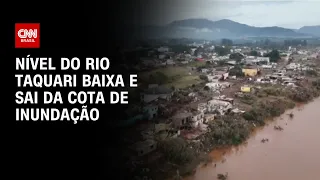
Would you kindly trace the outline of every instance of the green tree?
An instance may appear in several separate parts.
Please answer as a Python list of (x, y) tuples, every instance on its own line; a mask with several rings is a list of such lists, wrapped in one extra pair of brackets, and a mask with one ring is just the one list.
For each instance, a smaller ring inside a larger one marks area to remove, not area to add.
[(249, 55), (252, 56), (259, 56), (259, 53), (256, 51), (254, 50), (250, 52)]
[(278, 50), (272, 50), (271, 52), (265, 55), (265, 57), (270, 57), (270, 62), (278, 62), (279, 59), (281, 59), (280, 54)]
[(226, 46), (232, 46), (233, 45), (233, 41), (229, 39), (222, 39), (221, 41), (221, 45)]
[(220, 46), (216, 46), (215, 48), (215, 52), (220, 56), (224, 56), (230, 53), (230, 49), (226, 47), (224, 48)]
[(231, 55), (230, 53), (229, 59), (232, 59), (238, 61), (236, 62), (240, 62), (244, 57), (242, 54), (238, 53), (232, 53)]
[(242, 68), (239, 66), (235, 66), (235, 67), (229, 70), (229, 75), (231, 76), (244, 77), (244, 73), (242, 72)]

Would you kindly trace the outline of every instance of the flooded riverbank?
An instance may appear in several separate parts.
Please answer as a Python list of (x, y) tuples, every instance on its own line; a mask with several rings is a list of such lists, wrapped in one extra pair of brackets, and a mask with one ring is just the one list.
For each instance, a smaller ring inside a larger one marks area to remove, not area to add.
[[(212, 151), (210, 155), (217, 161), (207, 164), (206, 167), (200, 166), (194, 176), (185, 178), (185, 180), (210, 180), (217, 179), (217, 174), (228, 172), (230, 180), (267, 180), (284, 179), (289, 180), (316, 179), (320, 176), (319, 172), (320, 162), (320, 98), (317, 98), (316, 100), (306, 105), (288, 111), (276, 120), (267, 124), (266, 126), (254, 133), (247, 143), (236, 148)], [(280, 126), (285, 129), (282, 131), (276, 131), (273, 126)], [(264, 143), (260, 143), (263, 138), (267, 138), (269, 141)], [(288, 114), (292, 112), (295, 115), (291, 119)]]

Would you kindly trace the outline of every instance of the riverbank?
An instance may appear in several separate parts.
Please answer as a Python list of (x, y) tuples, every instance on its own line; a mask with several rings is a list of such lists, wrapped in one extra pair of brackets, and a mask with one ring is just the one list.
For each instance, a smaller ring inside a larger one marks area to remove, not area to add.
[[(261, 180), (280, 179), (300, 180), (301, 179), (313, 179), (318, 176), (318, 168), (320, 165), (320, 157), (318, 153), (320, 149), (320, 141), (318, 141), (319, 133), (318, 128), (320, 125), (318, 108), (320, 104), (320, 97), (309, 103), (287, 111), (282, 115), (273, 121), (267, 121), (266, 125), (261, 128), (251, 135), (245, 144), (226, 149), (217, 149), (208, 154), (215, 159), (215, 162), (209, 163), (205, 166), (204, 165), (198, 166), (195, 175), (184, 178), (184, 180), (210, 180), (217, 179), (217, 175), (228, 172), (230, 180), (233, 179), (240, 180), (257, 179)], [(281, 126), (285, 129), (282, 132), (274, 130), (274, 126)], [(269, 142), (261, 143), (262, 138), (268, 138)], [(295, 114), (293, 118), (287, 115), (291, 113)], [(223, 163), (222, 159), (227, 159)]]
[(174, 176), (177, 172), (178, 168), (180, 176), (188, 176), (194, 173), (197, 166), (202, 162), (205, 164), (218, 159), (210, 159), (210, 153), (211, 151), (223, 148), (224, 150), (244, 144), (249, 137), (258, 129), (264, 126), (268, 120), (270, 121), (286, 112), (286, 110), (294, 108), (298, 104), (308, 103), (320, 95), (320, 79), (312, 79), (310, 78), (303, 81), (295, 88), (288, 88), (278, 85), (266, 85), (262, 86), (254, 93), (249, 95), (238, 97), (236, 99), (238, 103), (245, 104), (251, 107), (243, 115), (228, 115), (219, 117), (208, 125), (211, 131), (203, 135), (195, 141), (188, 141), (179, 138), (168, 141), (166, 147), (171, 147), (164, 153), (167, 154), (166, 160), (176, 165), (166, 172), (166, 175)]

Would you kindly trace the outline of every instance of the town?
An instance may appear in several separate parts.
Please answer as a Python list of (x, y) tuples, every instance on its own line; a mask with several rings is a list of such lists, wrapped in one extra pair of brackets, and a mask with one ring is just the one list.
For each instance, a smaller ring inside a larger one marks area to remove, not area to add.
[[(320, 48), (316, 46), (306, 45), (306, 41), (296, 42), (291, 44), (287, 40), (282, 48), (276, 49), (272, 46), (261, 45), (257, 46), (251, 44), (233, 45), (232, 40), (223, 39), (218, 43), (213, 43), (209, 41), (170, 45), (162, 45), (152, 48), (141, 48), (133, 52), (140, 54), (134, 67), (138, 74), (138, 88), (130, 91), (130, 95), (136, 102), (131, 101), (122, 121), (117, 121), (117, 126), (123, 128), (123, 143), (129, 147), (124, 155), (126, 164), (132, 169), (132, 173), (138, 178), (149, 177), (153, 179), (166, 179), (169, 173), (173, 176), (177, 174), (184, 175), (191, 173), (198, 164), (207, 160), (207, 155), (213, 148), (243, 144), (255, 128), (265, 125), (265, 120), (279, 116), (289, 109), (295, 107), (296, 103), (305, 103), (320, 95)], [(262, 143), (268, 140), (263, 138)], [(143, 167), (148, 167), (146, 171)]]

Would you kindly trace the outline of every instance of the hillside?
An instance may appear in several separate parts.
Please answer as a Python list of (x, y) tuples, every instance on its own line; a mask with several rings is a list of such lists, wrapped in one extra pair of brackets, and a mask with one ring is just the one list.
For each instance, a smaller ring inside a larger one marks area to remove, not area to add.
[(302, 33), (308, 34), (320, 37), (320, 25), (316, 26), (305, 26), (297, 30), (297, 32)]
[(184, 20), (175, 21), (165, 26), (153, 26), (143, 30), (150, 36), (155, 37), (187, 38), (206, 39), (211, 39), (209, 40), (224, 38), (237, 39), (251, 37), (288, 37), (292, 38), (297, 37), (305, 37), (309, 35), (299, 32), (293, 30), (274, 26), (272, 27), (256, 27), (243, 24), (226, 19), (221, 20), (217, 21), (213, 21), (206, 19), (186, 19)]

